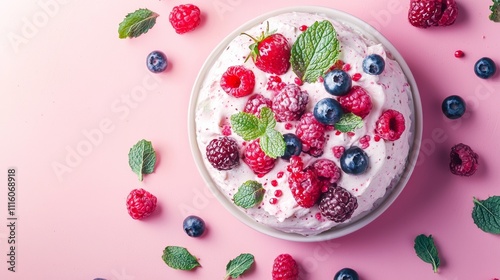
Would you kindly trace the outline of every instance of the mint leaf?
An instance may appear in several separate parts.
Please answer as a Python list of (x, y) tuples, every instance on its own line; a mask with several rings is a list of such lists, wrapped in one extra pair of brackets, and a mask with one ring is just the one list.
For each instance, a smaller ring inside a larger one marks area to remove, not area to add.
[(316, 22), (298, 37), (292, 48), (290, 61), (294, 72), (302, 81), (310, 83), (316, 82), (320, 76), (321, 76), (334, 64), (338, 57), (340, 47), (336, 32), (331, 22), (326, 20), (321, 22)]
[(474, 205), (472, 216), (475, 224), (482, 230), (487, 233), (500, 234), (500, 196), (492, 196), (485, 200), (479, 200), (475, 198), (473, 199)]
[(257, 138), (261, 136), (265, 131), (265, 127), (261, 126), (261, 121), (257, 117), (252, 114), (242, 112), (232, 115), (230, 119), (232, 128), (236, 134), (240, 136), (246, 141), (252, 140)]
[(438, 268), (440, 265), (440, 261), (437, 249), (434, 242), (432, 235), (427, 236), (423, 234), (416, 236), (414, 247), (416, 253), (418, 257), (424, 261), (424, 262), (432, 264), (433, 270), (436, 274), (438, 272)]
[(489, 8), (491, 12), (490, 16), (489, 14), (489, 19), (492, 21), (496, 22), (500, 22), (500, 0), (493, 0), (493, 6), (492, 4)]
[(245, 254), (241, 254), (234, 259), (230, 261), (229, 262), (226, 266), (226, 275), (224, 279), (224, 280), (233, 279), (237, 278), (247, 271), (252, 265), (254, 262), (254, 257), (252, 254), (244, 253)]
[(351, 132), (355, 130), (363, 127), (363, 123), (362, 118), (352, 113), (348, 113), (343, 115), (340, 119), (334, 126), (337, 130), (344, 133), (349, 132)]
[(129, 156), (129, 165), (134, 172), (138, 175), (139, 181), (143, 181), (143, 174), (148, 174), (153, 173), (156, 160), (156, 154), (154, 150), (151, 142), (143, 139), (136, 143), (129, 151), (128, 158)]
[(145, 33), (155, 25), (156, 19), (159, 15), (147, 9), (139, 9), (131, 13), (127, 14), (123, 21), (119, 25), (118, 31), (120, 39), (129, 38), (134, 38), (139, 36)]
[(284, 140), (283, 135), (277, 131), (273, 129), (268, 129), (264, 135), (260, 139), (260, 146), (263, 152), (268, 156), (272, 158), (276, 158), (284, 155), (286, 148), (286, 144)]
[(242, 184), (238, 189), (237, 193), (234, 195), (233, 200), (236, 205), (246, 209), (253, 207), (257, 205), (262, 202), (265, 191), (261, 184), (256, 181), (250, 180)]
[(261, 107), (260, 117), (260, 121), (265, 128), (266, 129), (274, 129), (274, 128), (276, 124), (276, 120), (275, 120), (273, 111), (269, 108), (267, 107), (263, 107), (262, 109)]
[(163, 252), (162, 258), (165, 263), (170, 267), (174, 269), (185, 270), (191, 270), (201, 265), (199, 264), (198, 259), (191, 254), (186, 248), (175, 246), (167, 246)]

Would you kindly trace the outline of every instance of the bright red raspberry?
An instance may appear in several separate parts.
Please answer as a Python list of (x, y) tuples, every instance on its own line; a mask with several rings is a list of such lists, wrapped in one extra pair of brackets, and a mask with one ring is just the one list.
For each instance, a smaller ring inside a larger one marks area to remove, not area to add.
[(237, 143), (233, 138), (227, 137), (219, 137), (221, 138), (211, 140), (211, 142), (207, 145), (206, 150), (206, 155), (208, 160), (215, 169), (222, 170), (229, 170), (239, 165), (239, 149)]
[(341, 106), (346, 112), (350, 112), (362, 118), (366, 117), (370, 112), (372, 108), (372, 102), (370, 97), (366, 90), (359, 86), (352, 86), (352, 87), (348, 94), (344, 96), (339, 97), (339, 102)]
[(456, 145), (451, 148), (450, 157), (450, 169), (453, 174), (461, 176), (472, 176), (476, 172), (478, 165), (478, 160), (479, 156), (467, 145), (461, 143)]
[(423, 28), (427, 28), (433, 26), (445, 26), (450, 25), (454, 23), (458, 14), (458, 7), (454, 0), (412, 0), (410, 3), (410, 8), (408, 14), (408, 19), (411, 24), (416, 27)]
[(275, 115), (276, 121), (280, 122), (293, 121), (298, 120), (305, 111), (309, 99), (309, 95), (306, 91), (302, 91), (297, 85), (289, 84), (286, 86), (273, 97), (272, 102), (272, 109)]
[(307, 153), (314, 157), (318, 157), (322, 155), (325, 143), (326, 143), (325, 130), (326, 129), (325, 125), (317, 121), (312, 112), (307, 112), (301, 117), (296, 130), (296, 135), (302, 142), (302, 151)]
[(268, 79), (266, 89), (270, 91), (277, 92), (284, 88), (286, 85), (286, 83), (282, 82), (282, 80), (279, 76), (273, 75), (271, 75)]
[(287, 254), (281, 254), (275, 258), (273, 265), (272, 276), (272, 280), (298, 280), (299, 268), (297, 263), (291, 255)]
[(195, 5), (191, 4), (186, 4), (184, 5), (175, 6), (172, 10), (169, 16), (169, 20), (174, 29), (175, 29), (176, 33), (181, 34), (194, 30), (201, 22), (201, 12), (199, 8)]
[(271, 108), (272, 103), (271, 100), (265, 97), (261, 94), (255, 94), (250, 97), (247, 101), (243, 110), (244, 112), (252, 114), (258, 116), (260, 116), (260, 111), (262, 107), (267, 107)]
[(345, 150), (345, 147), (341, 146), (335, 146), (332, 148), (334, 156), (339, 159), (340, 159)]
[(340, 178), (341, 174), (340, 169), (334, 162), (328, 159), (320, 159), (313, 162), (310, 166), (320, 180), (325, 180), (332, 184), (337, 182)]
[(378, 136), (385, 140), (392, 141), (398, 140), (401, 136), (405, 129), (405, 119), (403, 115), (399, 112), (395, 110), (389, 109), (384, 111), (376, 122), (375, 127), (375, 131)]
[(364, 149), (368, 148), (370, 144), (369, 143), (369, 142), (371, 138), (369, 135), (365, 135), (359, 139), (360, 146), (363, 150)]
[(353, 73), (352, 80), (353, 81), (359, 81), (361, 79), (362, 75), (359, 73), (355, 73), (354, 75)]
[(323, 185), (320, 182), (315, 172), (311, 169), (304, 169), (300, 170), (300, 168), (303, 164), (301, 158), (298, 156), (292, 156), (290, 161), (290, 165), (287, 169), (290, 173), (288, 177), (288, 181), (290, 189), (294, 198), (299, 206), (306, 208), (313, 207), (321, 196), (321, 189)]
[(245, 66), (239, 66), (230, 66), (225, 72), (222, 76), (220, 81), (220, 85), (225, 92), (232, 96), (237, 97), (242, 97), (248, 95), (252, 93), (255, 85), (255, 77), (254, 72), (244, 67)]
[(142, 219), (147, 217), (153, 213), (156, 208), (157, 203), (157, 199), (155, 196), (141, 188), (142, 189), (135, 189), (130, 192), (127, 198), (126, 203), (128, 212), (130, 216), (134, 219)]
[(458, 15), (458, 6), (455, 1), (456, 0), (442, 0), (443, 5), (442, 14), (441, 18), (439, 19), (438, 24), (440, 26), (448, 26), (454, 23)]
[(246, 145), (243, 155), (243, 160), (252, 170), (255, 174), (259, 175), (263, 175), (268, 173), (275, 165), (276, 160), (268, 156), (263, 152), (261, 148), (259, 139), (255, 139)]

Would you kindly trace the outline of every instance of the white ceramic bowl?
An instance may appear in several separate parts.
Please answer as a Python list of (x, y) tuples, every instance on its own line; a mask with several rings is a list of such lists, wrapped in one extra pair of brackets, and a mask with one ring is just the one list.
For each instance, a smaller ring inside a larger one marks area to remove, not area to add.
[[(299, 6), (274, 11), (256, 18), (239, 27), (230, 34), (214, 49), (205, 62), (199, 73), (192, 90), (188, 114), (188, 127), (191, 149), (197, 166), (203, 178), (214, 195), (227, 210), (241, 221), (250, 227), (260, 232), (277, 238), (294, 241), (309, 242), (322, 241), (337, 238), (358, 230), (371, 222), (379, 216), (391, 205), (401, 192), (407, 183), (416, 163), (422, 135), (422, 109), (418, 89), (413, 76), (408, 66), (400, 54), (388, 40), (374, 28), (365, 22), (349, 14), (334, 9), (314, 6)], [(198, 94), (208, 71), (229, 43), (243, 32), (271, 17), (288, 12), (299, 12), (323, 14), (328, 17), (337, 19), (348, 24), (369, 38), (384, 45), (400, 65), (404, 72), (411, 87), (412, 95), (409, 99), (413, 101), (413, 117), (412, 128), (414, 137), (411, 146), (408, 162), (400, 180), (389, 194), (385, 196), (378, 206), (362, 217), (351, 222), (339, 225), (329, 230), (314, 236), (303, 236), (298, 234), (282, 232), (257, 222), (242, 211), (222, 193), (212, 179), (204, 163), (202, 154), (197, 143), (195, 117)]]

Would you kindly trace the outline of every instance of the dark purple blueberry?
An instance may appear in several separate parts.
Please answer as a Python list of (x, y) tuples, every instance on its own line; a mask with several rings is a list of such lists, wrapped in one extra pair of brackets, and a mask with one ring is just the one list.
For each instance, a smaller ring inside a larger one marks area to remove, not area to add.
[(324, 78), (323, 82), (325, 90), (329, 93), (335, 96), (342, 96), (347, 94), (351, 88), (352, 84), (352, 80), (349, 74), (342, 70), (336, 69), (327, 73)]
[(183, 222), (183, 227), (188, 236), (194, 237), (198, 237), (202, 235), (205, 231), (205, 224), (204, 220), (199, 217), (191, 215), (191, 216), (186, 217), (184, 221)]
[(450, 119), (457, 119), (464, 115), (464, 114), (466, 110), (466, 106), (465, 102), (461, 97), (456, 95), (452, 95), (444, 99), (442, 103), (442, 110), (445, 116)]
[(294, 134), (290, 133), (283, 135), (285, 141), (286, 147), (285, 152), (283, 156), (280, 157), (283, 159), (288, 160), (294, 155), (299, 156), (302, 151), (302, 143), (300, 139)]
[(147, 57), (147, 66), (150, 71), (154, 73), (158, 73), (162, 72), (166, 69), (168, 65), (168, 61), (166, 56), (163, 52), (159, 51), (152, 51)]
[(371, 54), (364, 58), (362, 65), (363, 69), (364, 72), (371, 75), (378, 75), (382, 73), (384, 71), (385, 67), (385, 62), (383, 58), (380, 55), (376, 54)]
[(324, 98), (317, 102), (314, 108), (313, 113), (316, 120), (323, 124), (328, 125), (333, 125), (339, 121), (343, 114), (342, 108), (340, 104), (337, 100), (330, 98)]
[(483, 79), (485, 79), (489, 78), (495, 74), (496, 70), (496, 66), (494, 62), (491, 58), (485, 57), (483, 57), (476, 62), (474, 68), (475, 74), (479, 77)]

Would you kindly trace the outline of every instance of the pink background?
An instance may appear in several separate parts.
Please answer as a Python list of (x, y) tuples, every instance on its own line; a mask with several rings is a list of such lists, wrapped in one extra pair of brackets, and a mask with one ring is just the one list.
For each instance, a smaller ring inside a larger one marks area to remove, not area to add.
[[(0, 6), (0, 79), (2, 100), (0, 104), (1, 153), (0, 166), (4, 186), (0, 192), (0, 279), (91, 279), (98, 277), (117, 280), (148, 279), (223, 279), (227, 261), (244, 252), (252, 253), (256, 259), (255, 267), (241, 279), (269, 279), (273, 259), (280, 253), (291, 253), (301, 265), (301, 279), (332, 279), (337, 270), (347, 266), (356, 269), (362, 279), (410, 279), (489, 280), (500, 275), (500, 236), (484, 233), (475, 226), (471, 217), (473, 196), (483, 199), (500, 193), (496, 171), (500, 166), (498, 154), (500, 85), (499, 74), (489, 80), (481, 80), (473, 74), (473, 65), (479, 57), (490, 56), (500, 67), (500, 25), (488, 20), (490, 0), (459, 0), (460, 14), (454, 26), (422, 30), (411, 26), (407, 20), (408, 0), (294, 1), (192, 0), (203, 10), (203, 23), (196, 31), (181, 36), (174, 32), (168, 21), (168, 14), (174, 5), (186, 3), (181, 1), (107, 1), (41, 0), (37, 1), (1, 1)], [(292, 5), (319, 5), (346, 11), (372, 24), (393, 43), (407, 61), (418, 83), (423, 104), (424, 120), (423, 142), (418, 165), (409, 183), (395, 203), (373, 223), (350, 235), (326, 242), (300, 243), (279, 240), (254, 231), (231, 216), (209, 192), (194, 164), (187, 137), (187, 112), (191, 87), (201, 66), (213, 48), (230, 32), (250, 19), (267, 12)], [(10, 166), (17, 168), (18, 186), (17, 273), (7, 272), (7, 170)], [(146, 34), (133, 40), (119, 40), (117, 32), (118, 24), (127, 13), (144, 6), (160, 14), (156, 26)], [(140, 183), (129, 167), (127, 154), (130, 147), (142, 138), (151, 140), (159, 156), (156, 171)], [(470, 145), (480, 155), (480, 169), (472, 178), (453, 176), (448, 169), (448, 154), (451, 146), (460, 142)], [(159, 208), (154, 216), (144, 221), (132, 220), (127, 213), (124, 200), (131, 189), (140, 187), (147, 189), (159, 198)], [(191, 272), (176, 271), (166, 266), (161, 259), (162, 249), (168, 245), (184, 246), (199, 258), (203, 267)], [(439, 274), (433, 274), (430, 264), (420, 261), (413, 251), (413, 239), (420, 233), (433, 234), (443, 261)], [(442, 99), (451, 94), (461, 95), (467, 102), (468, 112), (461, 120), (447, 121), (439, 109)], [(146, 54), (155, 49), (165, 51), (171, 63), (168, 72), (158, 75), (150, 74), (145, 65)], [(209, 228), (206, 235), (199, 239), (190, 238), (182, 231), (182, 221), (188, 213), (203, 217)], [(53, 168), (54, 164), (65, 164), (67, 172), (58, 175)], [(461, 48), (467, 55), (459, 60), (453, 54)], [(91, 133), (95, 138), (90, 145), (85, 135)], [(76, 158), (73, 153), (78, 149), (84, 154)]]

